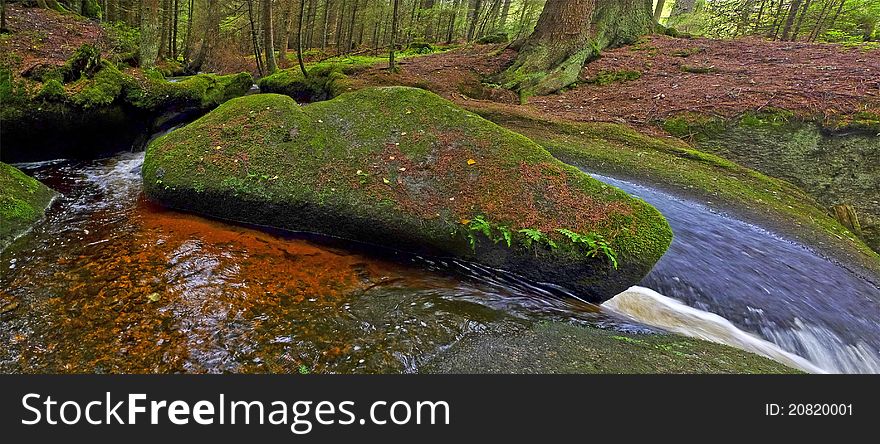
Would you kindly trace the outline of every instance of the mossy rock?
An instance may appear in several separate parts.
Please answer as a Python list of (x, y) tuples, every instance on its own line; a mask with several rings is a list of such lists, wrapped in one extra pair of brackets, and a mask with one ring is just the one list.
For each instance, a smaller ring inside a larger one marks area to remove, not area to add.
[(487, 35), (477, 39), (476, 43), (481, 44), (495, 44), (506, 43), (509, 41), (509, 37), (507, 33), (503, 32), (499, 32), (493, 34)]
[(465, 338), (442, 352), (420, 369), (423, 373), (508, 374), (657, 374), (694, 374), (711, 373), (734, 374), (801, 373), (796, 370), (766, 358), (728, 346), (671, 334), (629, 334), (558, 322), (537, 323), (526, 330), (505, 334), (482, 335)]
[(495, 125), (427, 91), (405, 87), (369, 88), (301, 108), (287, 95), (261, 94), (231, 100), (197, 121), (155, 140), (148, 148), (143, 169), (146, 196), (168, 206), (231, 220), (340, 237), (420, 254), (461, 259), (516, 273), (533, 280), (562, 286), (591, 301), (604, 301), (639, 281), (668, 248), (673, 234), (662, 215), (653, 207), (560, 162), (531, 140)]
[(333, 65), (319, 65), (310, 69), (308, 78), (304, 77), (299, 67), (282, 70), (259, 80), (258, 85), (261, 92), (281, 94), (289, 96), (301, 103), (307, 103), (327, 100), (337, 96), (343, 92), (346, 86), (345, 81), (347, 77), (340, 66)]
[(53, 191), (35, 179), (28, 176), (13, 166), (0, 162), (0, 250), (4, 249), (17, 237), (27, 230), (37, 221), (43, 217), (45, 210), (55, 195)]
[[(732, 214), (741, 219), (761, 226), (816, 249), (825, 255), (858, 270), (859, 274), (870, 276), (880, 274), (880, 256), (854, 234), (829, 215), (826, 205), (819, 202), (806, 191), (790, 182), (761, 172), (713, 152), (712, 146), (699, 142), (704, 136), (725, 134), (725, 120), (712, 116), (692, 115), (680, 116), (665, 122), (664, 128), (688, 141), (695, 141), (696, 146), (670, 137), (654, 137), (640, 133), (624, 125), (604, 123), (580, 123), (542, 118), (502, 106), (481, 102), (468, 102), (471, 109), (491, 121), (529, 137), (562, 161), (598, 173), (649, 185), (677, 195), (703, 202), (710, 202), (712, 207)], [(760, 118), (769, 125), (783, 129), (787, 112), (775, 111)], [(856, 209), (865, 239), (869, 239), (866, 228), (870, 223), (867, 213)], [(755, 143), (744, 134), (742, 152), (750, 153)], [(870, 171), (871, 161), (866, 160), (853, 168), (859, 171)], [(862, 133), (838, 133), (838, 143)], [(853, 153), (855, 138), (843, 152)], [(766, 161), (773, 161), (775, 157), (764, 155)], [(831, 150), (825, 155), (840, 155)], [(862, 202), (875, 202), (876, 198)], [(866, 144), (862, 149), (871, 150)]]
[(702, 150), (721, 156), (774, 177), (785, 179), (807, 192), (826, 209), (839, 205), (848, 205), (855, 209), (861, 223), (861, 237), (875, 251), (880, 252), (880, 161), (880, 118), (865, 112), (835, 118), (827, 121), (801, 118), (786, 110), (771, 109), (758, 112), (748, 112), (731, 119), (689, 114), (682, 115), (663, 121), (663, 128), (675, 136), (691, 139)]
[[(154, 122), (169, 113), (204, 112), (231, 98), (247, 94), (254, 82), (248, 73), (222, 76), (211, 74), (200, 74), (175, 82), (166, 81), (160, 73), (148, 73), (142, 78), (121, 71), (112, 63), (106, 60), (95, 61), (90, 45), (84, 45), (56, 74), (41, 84), (28, 79), (17, 80), (8, 69), (0, 69), (0, 100), (3, 104), (0, 114), (0, 127), (3, 149), (0, 153), (4, 161), (27, 161), (66, 157), (92, 157), (130, 148), (137, 141), (155, 129)], [(49, 75), (41, 71), (41, 79)], [(70, 79), (66, 84), (62, 79)]]

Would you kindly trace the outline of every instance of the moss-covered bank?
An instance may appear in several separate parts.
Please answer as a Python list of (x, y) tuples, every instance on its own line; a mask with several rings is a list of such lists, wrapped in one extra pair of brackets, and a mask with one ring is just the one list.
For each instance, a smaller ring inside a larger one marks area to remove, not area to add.
[(52, 200), (56, 193), (38, 181), (28, 176), (13, 166), (0, 162), (0, 250), (2, 250), (17, 237), (27, 230), (37, 221), (43, 217), (45, 210)]
[(880, 117), (864, 113), (850, 116), (845, 120), (818, 123), (796, 117), (785, 111), (774, 110), (757, 113), (751, 112), (732, 119), (694, 115), (683, 115), (663, 122), (664, 129), (676, 136), (692, 140), (702, 150), (716, 154), (774, 177), (785, 179), (807, 192), (830, 214), (833, 206), (848, 205), (854, 209), (861, 226), (849, 227), (875, 251), (880, 252)]
[(639, 133), (623, 125), (602, 123), (578, 123), (547, 120), (543, 117), (517, 112), (501, 106), (480, 104), (472, 109), (486, 118), (529, 137), (543, 146), (560, 160), (596, 172), (652, 185), (676, 194), (686, 196), (759, 224), (819, 250), (825, 255), (861, 270), (861, 274), (880, 276), (880, 257), (860, 239), (830, 216), (813, 198), (797, 187), (783, 180), (771, 177), (713, 154), (702, 152), (682, 141), (672, 138), (658, 138)]
[(562, 163), (532, 141), (489, 122), (427, 91), (407, 87), (369, 88), (301, 108), (287, 96), (264, 94), (231, 100), (195, 122), (155, 140), (148, 148), (143, 170), (146, 195), (167, 205), (229, 219), (300, 231), (310, 231), (420, 253), (459, 258), (515, 272), (534, 280), (562, 285), (593, 301), (605, 300), (640, 280), (667, 249), (672, 233), (663, 216), (651, 206)]
[(619, 374), (652, 373), (800, 373), (795, 370), (765, 358), (727, 346), (670, 334), (634, 335), (556, 322), (538, 323), (528, 329), (509, 334), (483, 335), (464, 339), (441, 353), (433, 360), (423, 367), (422, 371), (428, 373), (528, 373), (532, 374), (565, 373), (589, 374), (598, 373)]
[(84, 45), (62, 67), (42, 66), (27, 72), (25, 77), (15, 76), (10, 67), (0, 67), (0, 100), (4, 104), (0, 113), (3, 160), (12, 162), (67, 157), (89, 157), (128, 148), (139, 138), (146, 137), (158, 122), (166, 121), (170, 114), (204, 112), (233, 97), (244, 95), (254, 83), (248, 73), (224, 76), (201, 74), (176, 82), (168, 82), (157, 72), (121, 71), (113, 63), (101, 59), (98, 51), (90, 45)]

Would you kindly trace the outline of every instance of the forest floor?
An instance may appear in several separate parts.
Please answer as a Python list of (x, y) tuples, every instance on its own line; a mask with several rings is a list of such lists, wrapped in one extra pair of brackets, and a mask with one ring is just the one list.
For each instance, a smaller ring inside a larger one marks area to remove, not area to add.
[(74, 14), (61, 14), (48, 9), (23, 7), (19, 4), (7, 4), (7, 27), (11, 32), (0, 37), (0, 63), (9, 67), (19, 67), (11, 73), (17, 77), (38, 65), (48, 65), (61, 66), (82, 45), (87, 43), (96, 45), (100, 48), (106, 48), (105, 34), (102, 27), (98, 23)]
[[(698, 38), (686, 39), (658, 35), (646, 37), (640, 44), (606, 51), (602, 57), (584, 66), (579, 84), (557, 94), (533, 97), (523, 106), (512, 92), (480, 84), (491, 74), (499, 71), (515, 57), (515, 52), (496, 45), (478, 45), (431, 56), (410, 59), (402, 62), (402, 73), (392, 75), (380, 66), (358, 74), (359, 80), (366, 83), (390, 84), (394, 83), (425, 87), (459, 103), (477, 100), (501, 102), (524, 111), (580, 122), (594, 121), (628, 123), (641, 129), (654, 129), (656, 122), (677, 114), (691, 112), (729, 117), (751, 110), (782, 108), (806, 117), (823, 116), (827, 118), (865, 111), (880, 115), (880, 50), (866, 50), (837, 45), (791, 42), (774, 42), (757, 39), (715, 40)], [(631, 80), (615, 80), (626, 75), (639, 77)]]

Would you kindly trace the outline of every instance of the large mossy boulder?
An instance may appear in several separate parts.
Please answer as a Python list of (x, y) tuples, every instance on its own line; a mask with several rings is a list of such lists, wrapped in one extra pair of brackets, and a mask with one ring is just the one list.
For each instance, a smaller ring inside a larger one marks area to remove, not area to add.
[(28, 176), (13, 166), (0, 162), (0, 250), (2, 250), (17, 237), (27, 230), (37, 221), (42, 218), (46, 209), (56, 193), (35, 179)]
[(247, 73), (222, 76), (211, 74), (199, 74), (177, 82), (166, 81), (159, 72), (122, 71), (109, 61), (100, 59), (100, 53), (92, 45), (83, 45), (64, 65), (56, 67), (45, 66), (29, 71), (18, 77), (10, 68), (0, 66), (0, 100), (3, 104), (0, 114), (0, 138), (2, 142), (2, 160), (9, 162), (41, 160), (63, 157), (92, 157), (128, 148), (160, 128), (155, 123), (167, 122), (172, 115), (206, 112), (228, 99), (246, 94), (253, 85), (253, 78)]
[(662, 215), (654, 208), (559, 161), (528, 138), (502, 128), (427, 91), (405, 87), (371, 88), (344, 94), (332, 100), (301, 107), (289, 97), (272, 94), (253, 95), (229, 101), (193, 123), (155, 140), (147, 149), (143, 172), (146, 195), (165, 205), (230, 220), (339, 237), (419, 254), (461, 259), (512, 272), (533, 280), (562, 286), (588, 301), (603, 301), (634, 284), (648, 272), (669, 246), (673, 234)]

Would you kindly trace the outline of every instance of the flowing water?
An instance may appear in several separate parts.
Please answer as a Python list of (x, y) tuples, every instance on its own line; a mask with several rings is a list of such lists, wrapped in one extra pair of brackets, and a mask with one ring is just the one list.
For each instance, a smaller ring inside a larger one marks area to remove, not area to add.
[(0, 254), (0, 307), (14, 307), (0, 317), (0, 372), (412, 372), (466, 335), (516, 332), (548, 319), (629, 331), (653, 332), (646, 324), (744, 348), (807, 371), (878, 372), (877, 289), (806, 250), (750, 225), (711, 212), (707, 208), (627, 183), (601, 178), (648, 200), (664, 212), (675, 230), (676, 241), (643, 285), (684, 301), (687, 305), (638, 286), (599, 307), (582, 302), (559, 289), (534, 285), (475, 265), (408, 256), (324, 238), (286, 234), (228, 224), (159, 208), (142, 199), (140, 178), (143, 153), (125, 153), (107, 159), (79, 162), (61, 161), (19, 166), (62, 193), (47, 213), (47, 219)]
[(228, 224), (159, 208), (143, 200), (140, 175), (143, 153), (126, 153), (107, 159), (85, 162), (53, 162), (18, 165), (62, 194), (47, 213), (47, 219), (0, 254), (0, 307), (14, 300), (18, 307), (0, 316), (0, 372), (410, 372), (467, 334), (513, 332), (548, 318), (625, 330), (648, 331), (644, 327), (557, 292), (471, 265), (411, 257), (320, 238), (287, 235)]
[[(721, 316), (740, 329), (763, 338), (829, 372), (859, 372), (880, 373), (880, 289), (846, 269), (816, 254), (808, 248), (775, 235), (761, 228), (716, 212), (705, 206), (639, 185), (604, 176), (593, 175), (598, 179), (618, 187), (645, 200), (663, 213), (673, 229), (674, 239), (671, 247), (641, 284), (660, 293), (629, 292), (615, 297), (637, 301), (610, 301), (609, 307), (640, 321), (699, 337), (705, 336), (699, 330), (708, 318), (698, 316), (669, 301), (668, 297), (677, 299), (692, 307)], [(715, 341), (736, 345), (742, 340), (729, 331)], [(669, 312), (678, 312), (675, 317), (668, 317)]]

